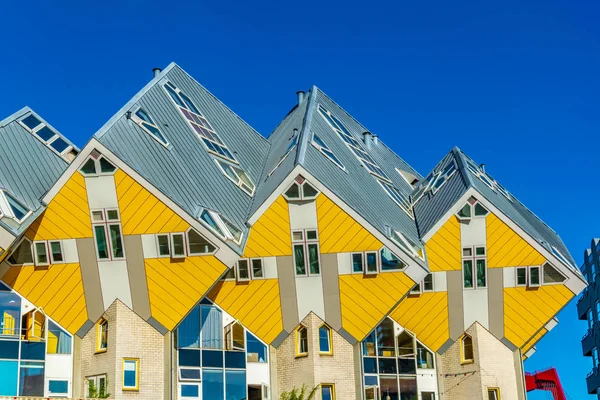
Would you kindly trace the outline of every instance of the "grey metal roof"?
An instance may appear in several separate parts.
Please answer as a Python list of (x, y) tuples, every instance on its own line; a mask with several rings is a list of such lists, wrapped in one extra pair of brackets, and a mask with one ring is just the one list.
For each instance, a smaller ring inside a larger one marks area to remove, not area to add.
[[(246, 219), (252, 198), (231, 182), (221, 171), (205, 148), (163, 88), (164, 81), (169, 80), (191, 99), (208, 120), (256, 186), (260, 179), (264, 162), (270, 147), (269, 142), (178, 66), (172, 63), (128, 103), (96, 134), (95, 138), (160, 191), (193, 216), (197, 216), (200, 209), (204, 207), (220, 212), (247, 234)], [(155, 140), (131, 120), (127, 119), (126, 112), (134, 109), (140, 105), (151, 115), (170, 143), (168, 148)], [(240, 252), (243, 247), (230, 243), (231, 247)]]
[(28, 225), (44, 208), (41, 199), (44, 195), (53, 185), (67, 168), (69, 164), (58, 154), (52, 150), (24, 128), (18, 121), (22, 118), (32, 114), (55, 131), (60, 134), (56, 129), (49, 124), (29, 107), (25, 107), (0, 122), (0, 187), (9, 191), (35, 213), (19, 226), (10, 228), (18, 236)]

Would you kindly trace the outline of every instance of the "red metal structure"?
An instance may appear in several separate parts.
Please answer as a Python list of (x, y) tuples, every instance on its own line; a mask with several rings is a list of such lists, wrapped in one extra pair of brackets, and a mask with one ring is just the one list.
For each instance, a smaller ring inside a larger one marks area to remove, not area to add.
[(535, 390), (542, 390), (551, 392), (555, 400), (567, 400), (567, 397), (564, 391), (555, 368), (551, 368), (538, 372), (525, 374), (526, 391), (529, 392)]

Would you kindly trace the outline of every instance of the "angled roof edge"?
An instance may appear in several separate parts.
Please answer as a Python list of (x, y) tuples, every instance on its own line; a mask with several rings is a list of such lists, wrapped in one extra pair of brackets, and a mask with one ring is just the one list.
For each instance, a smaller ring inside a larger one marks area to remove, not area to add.
[(143, 177), (106, 147), (95, 138), (92, 138), (55, 184), (42, 199), (45, 204), (49, 204), (62, 188), (74, 173), (78, 173), (78, 171), (92, 151), (95, 149), (105, 156), (119, 168), (134, 179), (153, 195), (155, 196), (168, 207), (177, 214), (211, 242), (219, 244), (218, 249), (213, 255), (228, 267), (231, 267), (239, 258), (242, 253), (238, 251), (211, 231), (192, 215), (187, 212)]
[(465, 153), (460, 150), (456, 145), (452, 150), (451, 150), (458, 165), (459, 171), (464, 181), (466, 182), (467, 186), (474, 187), (475, 184), (471, 176), (467, 171), (466, 163), (464, 157)]
[(29, 106), (26, 106), (13, 113), (1, 120), (0, 121), (0, 127), (2, 127), (16, 120), (26, 113), (31, 112), (37, 115)]
[(308, 145), (312, 122), (313, 112), (316, 107), (316, 93), (317, 87), (313, 85), (313, 86), (309, 92), (308, 102), (306, 110), (303, 121), (303, 125), (302, 130), (299, 135), (298, 148), (296, 155), (295, 164), (303, 164), (304, 162), (306, 151)]

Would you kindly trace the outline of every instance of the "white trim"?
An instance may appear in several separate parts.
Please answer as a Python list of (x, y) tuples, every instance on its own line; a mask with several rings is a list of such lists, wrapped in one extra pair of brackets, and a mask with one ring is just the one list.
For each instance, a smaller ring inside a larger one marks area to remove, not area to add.
[[(170, 240), (170, 252), (171, 258), (176, 259), (180, 259), (184, 258), (188, 255), (189, 251), (186, 251), (188, 247), (187, 245), (186, 236), (185, 232), (174, 232), (169, 234)], [(183, 248), (182, 251), (184, 252), (181, 254), (175, 254), (175, 245), (174, 238), (177, 237), (181, 237), (183, 242), (182, 244)]]
[[(239, 282), (249, 282), (252, 278), (250, 259), (246, 258), (241, 258), (243, 259), (238, 260), (235, 265), (236, 273), (236, 281)], [(240, 262), (246, 262), (247, 276), (247, 278), (241, 278), (240, 269)]]
[[(171, 239), (169, 233), (160, 233), (154, 235), (155, 239), (156, 249), (156, 257), (159, 258), (170, 258), (171, 256)], [(168, 254), (164, 255), (160, 255), (160, 250), (159, 237), (165, 237), (167, 238), (168, 250)]]
[[(51, 264), (62, 264), (66, 263), (65, 258), (65, 253), (63, 249), (62, 241), (60, 240), (49, 240), (48, 243), (49, 257), (51, 261)], [(58, 261), (54, 260), (54, 255), (52, 251), (52, 243), (58, 243), (58, 244), (60, 248), (60, 253), (62, 257), (62, 261)]]
[[(153, 138), (155, 140), (163, 146), (168, 149), (170, 148), (170, 143), (168, 139), (163, 132), (159, 127), (157, 123), (147, 110), (139, 105), (131, 109), (131, 121), (137, 125)], [(156, 135), (147, 129), (142, 123), (142, 122), (149, 125), (152, 125), (146, 121), (145, 121), (136, 114), (140, 109), (147, 114), (154, 123), (153, 125), (166, 140), (166, 143), (164, 143), (156, 137)]]
[[(34, 265), (37, 266), (46, 266), (50, 265), (50, 255), (48, 251), (48, 243), (45, 241), (34, 241), (33, 244), (33, 252), (34, 258), (33, 256)], [(38, 253), (37, 245), (39, 244), (43, 244), (45, 250), (46, 262), (44, 263), (38, 262), (38, 256), (42, 254)]]

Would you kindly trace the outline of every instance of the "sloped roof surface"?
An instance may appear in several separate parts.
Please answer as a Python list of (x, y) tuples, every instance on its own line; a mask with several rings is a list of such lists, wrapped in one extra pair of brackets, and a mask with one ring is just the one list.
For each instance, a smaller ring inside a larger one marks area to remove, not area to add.
[[(270, 147), (270, 143), (179, 67), (172, 63), (124, 107), (94, 137), (159, 190), (191, 215), (196, 216), (203, 206), (221, 213), (247, 234), (246, 219), (252, 198), (231, 182), (221, 171), (196, 134), (190, 127), (163, 87), (165, 80), (170, 81), (189, 97), (203, 114), (255, 184), (259, 183), (264, 162)], [(149, 113), (169, 142), (168, 148), (162, 145), (126, 116), (126, 111), (135, 111), (139, 105)], [(232, 245), (237, 251), (241, 250), (238, 246)]]
[[(52, 150), (23, 127), (18, 121), (24, 117), (33, 114), (40, 120), (58, 133), (58, 131), (52, 127), (30, 108), (26, 107), (0, 122), (0, 188), (5, 189), (14, 195), (35, 214), (43, 210), (42, 197), (53, 185), (67, 168), (69, 164), (58, 154)], [(12, 229), (17, 235), (28, 225), (25, 221), (20, 228)]]

